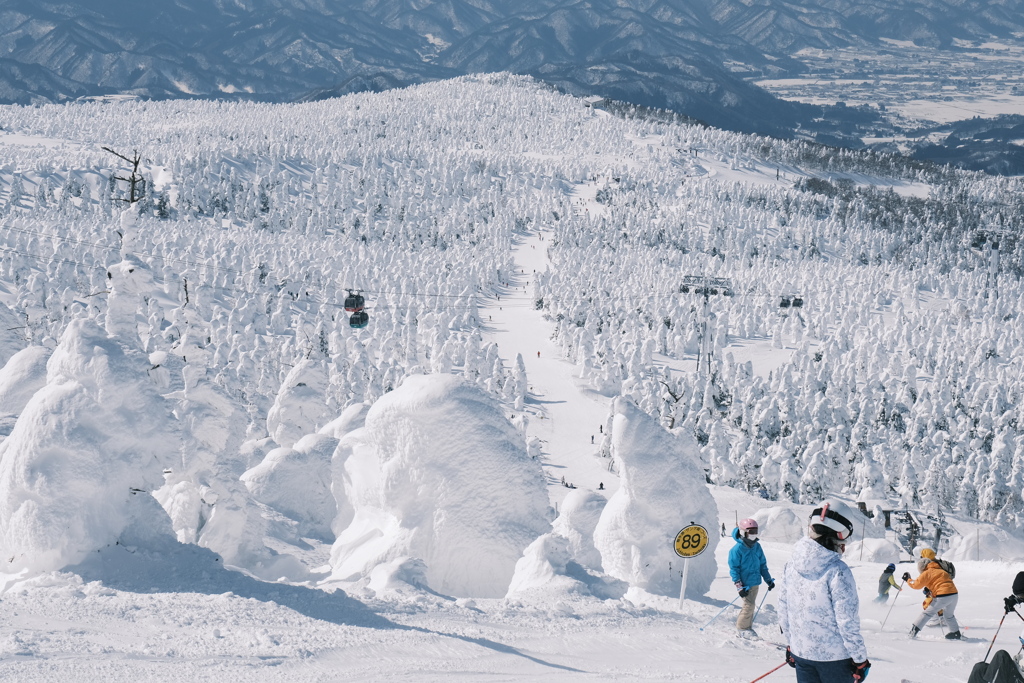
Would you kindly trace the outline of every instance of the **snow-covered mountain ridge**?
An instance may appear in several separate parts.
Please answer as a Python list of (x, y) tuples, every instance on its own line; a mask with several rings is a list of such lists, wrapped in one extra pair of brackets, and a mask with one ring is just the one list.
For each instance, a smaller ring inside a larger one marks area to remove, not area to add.
[[(725, 66), (737, 63), (774, 79), (803, 69), (796, 54), (803, 48), (823, 49), (874, 44), (885, 37), (953, 49), (954, 41), (1007, 39), (1024, 28), (1020, 1), (951, 3), (940, 0), (905, 0), (883, 3), (704, 0), (700, 2), (617, 3), (606, 0), (533, 0), (529, 2), (368, 0), (343, 3), (267, 0), (242, 3), (189, 1), (160, 3), (4, 0), (0, 5), (0, 102), (58, 102), (85, 96), (131, 95), (144, 98), (217, 97), (280, 101), (382, 89), (470, 73), (507, 71), (530, 74), (577, 94), (592, 93), (649, 106), (668, 107), (717, 126), (741, 130), (791, 134), (803, 124), (804, 131), (821, 129), (822, 108), (777, 100)], [(841, 118), (842, 112), (831, 111), (825, 119)]]
[[(28, 616), (10, 626), (1, 664), (23, 681), (46, 668), (41, 657), (76, 640), (40, 618), (52, 601), (72, 623), (96, 609), (106, 629), (134, 604), (167, 616), (130, 643), (84, 642), (82, 660), (58, 664), (73, 679), (98, 662), (137, 674), (153, 665), (102, 650), (169, 657), (179, 678), (204, 667), (191, 658), (211, 656), (234, 673), (248, 667), (270, 681), (343, 671), (383, 679), (380, 654), (427, 642), (468, 661), (488, 650), (487, 672), (533, 672), (538, 679), (598, 670), (539, 646), (535, 634), (578, 632), (577, 619), (605, 633), (636, 628), (659, 644), (710, 619), (734, 594), (722, 566), (724, 542), (694, 565), (689, 579), (712, 597), (684, 617), (673, 613), (679, 580), (669, 542), (681, 523), (722, 524), (769, 506), (789, 510), (797, 532), (807, 505), (829, 495), (940, 516), (955, 533), (939, 547), (986, 586), (996, 586), (1024, 546), (1011, 530), (1020, 516), (1021, 246), (1008, 234), (1020, 230), (1020, 181), (955, 171), (892, 157), (721, 132), (647, 110), (600, 111), (525, 77), (466, 77), (382, 94), (290, 105), (185, 101), (6, 107), (0, 144), (1, 340), (0, 546), (11, 565), (2, 582)], [(693, 371), (703, 307), (695, 293), (681, 290), (686, 275), (730, 277), (733, 296), (710, 299), (714, 378)], [(863, 518), (858, 577), (870, 592), (877, 562), (900, 557), (899, 538)], [(697, 638), (750, 680), (775, 654), (769, 645), (720, 644), (727, 629)], [(125, 212), (125, 167), (103, 147), (142, 155), (143, 202)], [(370, 325), (353, 329), (342, 305), (350, 287), (366, 294)], [(782, 565), (790, 537), (765, 525), (772, 561)], [(617, 664), (574, 636), (604, 673), (626, 676)], [(532, 659), (510, 652), (499, 632), (510, 623)], [(706, 656), (695, 665), (705, 680), (724, 680)], [(429, 631), (395, 630), (379, 616)], [(316, 635), (304, 645), (294, 632), (309, 627)], [(412, 672), (417, 659), (407, 656), (394, 666)], [(69, 519), (90, 533), (60, 532)], [(990, 628), (979, 605), (975, 627)], [(220, 659), (244, 650), (246, 663)], [(879, 632), (872, 647), (891, 647)]]

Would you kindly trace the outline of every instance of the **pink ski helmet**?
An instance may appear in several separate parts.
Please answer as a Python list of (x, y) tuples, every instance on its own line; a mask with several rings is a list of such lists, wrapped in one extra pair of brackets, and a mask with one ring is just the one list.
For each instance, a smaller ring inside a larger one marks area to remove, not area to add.
[(740, 521), (738, 527), (742, 533), (751, 533), (756, 535), (758, 531), (758, 523), (755, 519), (747, 518)]

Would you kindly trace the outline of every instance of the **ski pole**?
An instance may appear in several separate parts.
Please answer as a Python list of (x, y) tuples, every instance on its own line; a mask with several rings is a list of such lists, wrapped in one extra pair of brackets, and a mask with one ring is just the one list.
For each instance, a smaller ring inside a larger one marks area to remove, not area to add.
[(776, 671), (787, 665), (787, 662), (783, 662), (783, 663), (757, 678), (753, 679), (750, 683), (755, 683), (767, 677)]
[(985, 657), (983, 661), (987, 662), (989, 655), (1000, 630), (1007, 615), (1007, 613), (1004, 613), (1003, 617), (1000, 621), (999, 625), (993, 638)]
[(728, 607), (733, 606), (735, 602), (739, 599), (738, 595), (734, 600), (727, 605), (708, 622), (698, 630), (702, 631), (717, 619)]
[(904, 580), (899, 588), (899, 591), (891, 604), (886, 616), (881, 625), (880, 630), (884, 629), (885, 624), (891, 613), (893, 607), (906, 582)]
[(767, 597), (768, 591), (766, 591), (756, 610), (751, 622), (752, 623), (755, 621), (757, 616)]

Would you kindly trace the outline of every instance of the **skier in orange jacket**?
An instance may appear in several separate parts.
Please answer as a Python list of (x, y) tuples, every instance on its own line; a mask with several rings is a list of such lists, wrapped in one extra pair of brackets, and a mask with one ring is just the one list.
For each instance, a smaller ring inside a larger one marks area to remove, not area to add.
[(911, 627), (910, 636), (915, 637), (926, 624), (941, 611), (948, 630), (945, 637), (952, 640), (962, 638), (954, 613), (958, 598), (958, 591), (949, 574), (935, 560), (935, 552), (930, 549), (924, 549), (918, 562), (919, 576), (913, 580), (909, 573), (904, 573), (903, 578), (912, 589), (928, 589), (932, 596), (932, 600)]

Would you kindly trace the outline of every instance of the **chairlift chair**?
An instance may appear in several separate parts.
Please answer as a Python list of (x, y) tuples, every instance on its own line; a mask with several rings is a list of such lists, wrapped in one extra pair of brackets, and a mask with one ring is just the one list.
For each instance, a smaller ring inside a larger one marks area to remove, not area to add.
[(792, 304), (791, 298), (787, 296), (783, 296), (779, 304), (780, 308), (789, 308)]
[(801, 308), (804, 304), (804, 300), (800, 297), (795, 297), (792, 301), (792, 306), (795, 308)]

